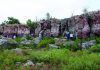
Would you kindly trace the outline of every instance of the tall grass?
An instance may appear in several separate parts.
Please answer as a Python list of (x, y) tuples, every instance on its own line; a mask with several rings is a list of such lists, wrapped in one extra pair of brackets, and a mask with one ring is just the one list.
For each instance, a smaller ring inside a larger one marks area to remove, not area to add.
[(54, 65), (54, 67), (57, 67), (59, 64), (58, 70), (60, 69), (61, 70), (67, 70), (65, 69), (70, 70), (99, 70), (100, 68), (100, 63), (99, 58), (100, 60), (100, 54), (98, 53), (99, 54), (94, 53), (90, 53), (88, 50), (84, 50), (75, 52), (70, 51), (66, 49), (52, 49), (54, 50), (44, 51), (39, 52), (41, 51), (39, 51), (35, 52), (37, 51), (32, 51), (30, 54), (30, 58), (34, 61), (43, 62), (50, 63)]

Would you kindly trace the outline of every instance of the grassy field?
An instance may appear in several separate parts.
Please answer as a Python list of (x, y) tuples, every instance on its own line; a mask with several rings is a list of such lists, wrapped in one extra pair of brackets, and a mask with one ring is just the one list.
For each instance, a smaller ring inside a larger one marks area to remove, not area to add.
[[(10, 50), (5, 50), (2, 52), (0, 52), (0, 70), (22, 70), (23, 66), (24, 63), (28, 60), (30, 60), (34, 62), (35, 63), (41, 63), (42, 61), (43, 65), (47, 65), (47, 68), (49, 65), (49, 69), (52, 70), (100, 70), (100, 53), (94, 53), (87, 50), (83, 50), (79, 51), (81, 50), (74, 52), (70, 51), (66, 49), (50, 49), (48, 50), (35, 50), (27, 51), (23, 50), (23, 54), (16, 54), (14, 53)], [(16, 62), (21, 62), (21, 63), (18, 68), (16, 65)], [(36, 70), (40, 70), (38, 69), (40, 68), (36, 69)], [(24, 69), (27, 70), (29, 69)], [(34, 70), (33, 68), (32, 70)]]
[[(12, 51), (13, 47), (12, 47), (8, 50), (9, 49), (5, 48), (1, 50), (0, 51), (0, 70), (100, 70), (100, 37), (96, 38), (96, 44), (90, 48), (82, 50), (79, 50), (78, 46), (77, 46), (80, 41), (79, 40), (75, 40), (75, 44), (74, 42), (73, 45), (67, 45), (64, 47), (57, 49), (50, 49), (48, 48), (48, 44), (50, 43), (54, 44), (55, 42), (53, 38), (45, 38), (40, 41), (37, 45), (29, 44), (31, 45), (24, 45), (18, 44), (18, 48), (22, 49), (21, 50), (21, 52), (17, 52), (17, 53)], [(23, 66), (27, 63), (27, 60), (31, 60), (35, 65), (32, 67), (28, 66), (28, 67)], [(16, 40), (19, 44), (23, 39), (17, 38)], [(31, 47), (26, 47), (29, 46)], [(17, 64), (18, 63), (20, 64)]]

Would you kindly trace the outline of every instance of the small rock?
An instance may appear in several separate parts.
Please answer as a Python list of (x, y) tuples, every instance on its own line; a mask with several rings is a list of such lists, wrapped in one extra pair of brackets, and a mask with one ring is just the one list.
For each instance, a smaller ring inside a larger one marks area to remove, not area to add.
[(38, 67), (43, 66), (44, 63), (42, 62), (40, 63), (36, 63), (36, 66), (40, 66)]
[(21, 44), (31, 44), (32, 41), (30, 40), (25, 40), (27, 41), (22, 41)]
[(40, 37), (36, 37), (38, 38), (35, 38), (34, 43), (37, 44), (40, 42), (41, 38)]
[(7, 38), (4, 38), (0, 39), (0, 46), (3, 48), (13, 48), (17, 47), (18, 44), (17, 43), (15, 40)]
[(34, 66), (35, 65), (31, 60), (27, 60), (27, 63), (24, 64), (24, 66)]
[(96, 40), (90, 40), (92, 41), (87, 41), (89, 42), (82, 43), (82, 49), (85, 49), (90, 47), (96, 44)]
[(76, 43), (73, 41), (68, 41), (64, 43), (63, 46), (70, 45), (74, 45)]
[(92, 46), (96, 44), (96, 40), (91, 40), (90, 42), (89, 40), (89, 45)]
[(49, 44), (49, 48), (59, 48), (59, 46), (57, 46), (54, 44)]
[(2, 45), (8, 41), (5, 39), (0, 39), (0, 45)]
[(17, 54), (22, 54), (23, 53), (21, 48), (15, 48), (17, 49), (13, 49), (11, 50)]
[(56, 46), (57, 44), (58, 46), (63, 44), (66, 43), (66, 39), (62, 38), (54, 38)]
[(22, 62), (16, 62), (16, 66), (19, 66), (21, 63)]
[(88, 44), (86, 43), (82, 43), (82, 49), (86, 49), (88, 46)]

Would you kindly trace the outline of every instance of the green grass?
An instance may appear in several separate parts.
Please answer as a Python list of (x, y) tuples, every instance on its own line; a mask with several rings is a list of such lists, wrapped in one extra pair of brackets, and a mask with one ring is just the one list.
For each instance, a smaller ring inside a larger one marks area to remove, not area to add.
[[(43, 62), (44, 64), (49, 65), (50, 63), (50, 70), (100, 70), (100, 39), (98, 36), (96, 39), (97, 44), (93, 46), (89, 49), (85, 50), (79, 50), (78, 45), (78, 44), (80, 41), (80, 39), (75, 40), (74, 44), (72, 45), (67, 44), (66, 47), (67, 48), (53, 49), (40, 49), (41, 48), (43, 47), (46, 48), (48, 47), (48, 44), (53, 43), (54, 43), (54, 39), (53, 38), (49, 38), (47, 37), (43, 39), (38, 43), (40, 44), (36, 45), (23, 45), (19, 44), (20, 48), (28, 46), (33, 47), (35, 46), (36, 47), (33, 49), (30, 51), (24, 49), (23, 52), (25, 54), (21, 55), (13, 53), (11, 50), (4, 49), (1, 51), (0, 52), (0, 70), (21, 70), (20, 66), (21, 67), (24, 63), (25, 64), (27, 60), (31, 60), (35, 63), (39, 62), (39, 63)], [(16, 38), (15, 41), (17, 41), (19, 43), (25, 39)], [(21, 62), (21, 64), (18, 69), (16, 66), (16, 62)], [(6, 67), (8, 68), (10, 69), (6, 69)], [(38, 48), (38, 49), (34, 49), (37, 48)]]
[(51, 49), (47, 50), (37, 50), (27, 51), (27, 54), (23, 55), (18, 55), (14, 53), (9, 50), (5, 50), (1, 52), (0, 53), (0, 70), (4, 70), (4, 69), (7, 65), (11, 70), (15, 69), (17, 70), (15, 63), (17, 62), (21, 62), (22, 64), (26, 62), (29, 59), (36, 63), (39, 62), (43, 62), (45, 64), (51, 64), (51, 70), (100, 70), (100, 55), (99, 51), (98, 53), (92, 53), (88, 50), (81, 50), (74, 52), (70, 51), (67, 49)]
[(45, 37), (38, 43), (37, 48), (48, 48), (49, 43), (50, 44), (54, 44), (55, 42), (53, 38), (49, 37)]
[(100, 53), (96, 54), (97, 53), (91, 53), (87, 50), (85, 50), (74, 52), (70, 51), (66, 49), (51, 49), (53, 50), (45, 51), (33, 51), (30, 53), (30, 57), (33, 61), (42, 62), (49, 63), (55, 65), (53, 66), (59, 68), (56, 70), (60, 70), (58, 69), (63, 70), (67, 70), (65, 69), (70, 70), (100, 70), (100, 60), (99, 62), (100, 57)]
[(6, 67), (7, 67), (11, 68), (9, 69), (12, 70), (16, 69), (16, 67), (15, 63), (18, 62), (25, 62), (28, 58), (27, 57), (22, 55), (18, 55), (9, 50), (5, 50), (1, 52), (0, 53), (0, 70), (7, 70)]

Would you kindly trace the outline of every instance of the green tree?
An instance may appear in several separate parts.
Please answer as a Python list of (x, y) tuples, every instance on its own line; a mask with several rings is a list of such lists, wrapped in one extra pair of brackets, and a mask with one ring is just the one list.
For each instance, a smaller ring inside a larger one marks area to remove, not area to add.
[(20, 24), (20, 21), (17, 19), (13, 17), (8, 17), (8, 20), (4, 20), (6, 21), (2, 22), (2, 25), (9, 24)]
[(50, 18), (50, 13), (46, 13), (46, 19), (49, 20)]
[(35, 22), (30, 19), (28, 19), (26, 23), (28, 23), (26, 24), (30, 27), (30, 31), (31, 35), (33, 32), (35, 35), (35, 30), (37, 26), (37, 22)]
[(86, 8), (84, 8), (83, 11), (83, 13), (86, 13), (84, 14), (88, 13), (88, 9)]
[(1, 26), (5, 25), (7, 25), (5, 24), (9, 22), (5, 21), (3, 22), (2, 22)]

